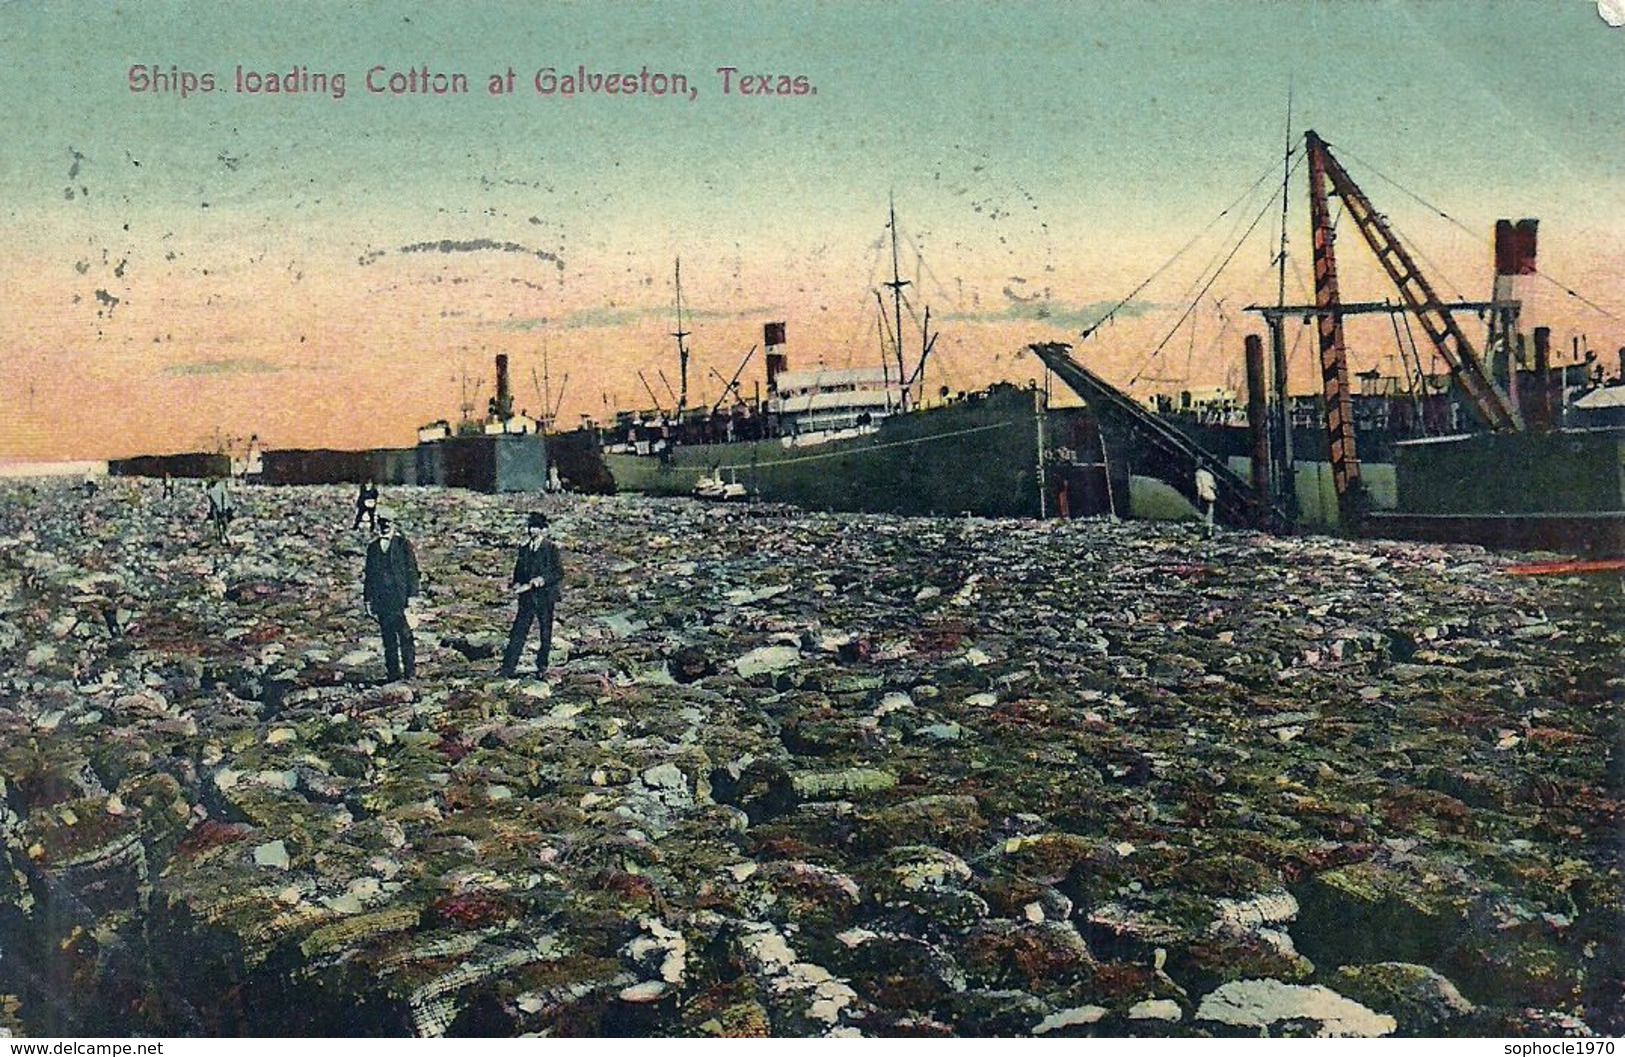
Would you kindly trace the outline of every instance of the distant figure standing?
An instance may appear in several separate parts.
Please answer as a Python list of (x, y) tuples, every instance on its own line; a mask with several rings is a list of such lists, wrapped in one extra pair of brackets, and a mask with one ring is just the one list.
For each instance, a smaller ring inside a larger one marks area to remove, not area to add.
[(1202, 508), (1205, 521), (1205, 536), (1210, 539), (1214, 534), (1214, 512), (1217, 495), (1216, 479), (1206, 467), (1199, 467), (1195, 473), (1195, 489)]
[(357, 496), (355, 520), (352, 529), (359, 529), (364, 519), (368, 524), (369, 531), (377, 532), (377, 518), (376, 514), (379, 497), (377, 486), (370, 480), (361, 485)]
[(232, 496), (225, 478), (215, 478), (206, 491), (209, 507), (209, 515), (216, 541), (220, 543), (228, 542), (227, 528), (234, 515)]
[(506, 677), (514, 677), (532, 620), (539, 625), (537, 675), (545, 675), (549, 660), (555, 607), (559, 597), (563, 575), (563, 568), (558, 548), (547, 536), (548, 520), (544, 514), (534, 511), (527, 519), (527, 540), (519, 549), (511, 582), (511, 589), (518, 599), (518, 607), (505, 652), (501, 672)]
[(363, 590), (365, 608), (378, 620), (382, 636), (388, 682), (400, 680), (403, 668), (406, 679), (415, 678), (415, 645), (406, 614), (409, 599), (418, 594), (420, 576), (412, 546), (406, 538), (395, 531), (396, 516), (393, 510), (381, 507), (376, 509), (377, 538), (372, 541), (366, 553)]
[(165, 472), (163, 476), (162, 481), (162, 496), (167, 498), (175, 496), (175, 489), (173, 481), (169, 473)]

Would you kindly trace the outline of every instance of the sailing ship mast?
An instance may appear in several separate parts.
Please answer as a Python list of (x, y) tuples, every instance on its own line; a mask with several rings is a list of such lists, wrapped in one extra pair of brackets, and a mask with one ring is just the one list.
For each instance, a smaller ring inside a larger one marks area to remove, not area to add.
[[(877, 289), (874, 293), (877, 309), (877, 328), (880, 345), (880, 358), (882, 370), (882, 377), (888, 414), (892, 409), (891, 404), (891, 371), (887, 356), (888, 332), (885, 317), (883, 299), (880, 293)], [(899, 376), (899, 385), (902, 380)]]
[(680, 257), (676, 261), (675, 276), (677, 329), (671, 335), (676, 339), (679, 358), (679, 389), (676, 395), (676, 414), (680, 418), (687, 405), (688, 385), (688, 369), (689, 351), (685, 344), (685, 339), (691, 332), (684, 330), (682, 313)]
[(1294, 155), (1292, 125), (1292, 87), (1289, 79), (1286, 114), (1283, 172), (1280, 241), (1277, 259), (1277, 314), (1265, 317), (1270, 331), (1274, 410), (1271, 445), (1276, 455), (1272, 484), (1274, 494), (1281, 497), (1289, 517), (1295, 519), (1298, 512), (1295, 478), (1290, 401), (1288, 390), (1288, 358), (1284, 338), (1285, 283), (1288, 258), (1288, 231), (1290, 188)]
[(543, 357), (542, 388), (543, 414), (546, 418), (543, 428), (544, 432), (550, 431), (554, 428), (553, 417), (553, 404), (550, 383), (549, 344), (547, 332), (543, 332)]
[(909, 378), (906, 388), (918, 384), (920, 389), (919, 402), (922, 406), (925, 402), (924, 373), (926, 363), (938, 336), (931, 333), (929, 324), (930, 308), (926, 305), (921, 333), (921, 354), (913, 375)]
[(460, 369), (460, 402), (459, 406), (460, 416), (456, 432), (459, 435), (481, 432), (481, 427), (473, 419), (477, 395), (483, 384), (483, 379), (478, 377), (471, 379), (466, 364), (461, 364)]
[(883, 284), (892, 290), (894, 306), (894, 324), (893, 337), (899, 384), (903, 387), (900, 392), (900, 410), (906, 411), (908, 406), (908, 376), (903, 359), (901, 318), (902, 288), (910, 283), (900, 279), (899, 256), (894, 196), (890, 201), (890, 226), (894, 276), (890, 282)]
[[(910, 392), (917, 383), (920, 387), (919, 405), (924, 403), (924, 369), (937, 337), (930, 332), (929, 307), (926, 308), (921, 329), (921, 351), (919, 359), (911, 373), (905, 365), (901, 320), (902, 288), (911, 284), (900, 277), (900, 255), (894, 198), (889, 209), (893, 265), (893, 279), (881, 285), (892, 290), (894, 325), (891, 335), (900, 390), (898, 410), (907, 412)], [(880, 326), (882, 337), (882, 364), (889, 375), (889, 369), (884, 355), (885, 331), (884, 307), (876, 290), (877, 303), (881, 307)]]

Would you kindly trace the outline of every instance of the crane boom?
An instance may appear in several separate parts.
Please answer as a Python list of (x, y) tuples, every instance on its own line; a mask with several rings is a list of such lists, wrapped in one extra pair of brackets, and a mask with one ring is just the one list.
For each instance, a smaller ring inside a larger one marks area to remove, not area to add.
[[(1493, 432), (1521, 432), (1524, 424), (1506, 394), (1494, 383), (1475, 348), (1424, 277), (1392, 229), (1314, 131), (1307, 132), (1306, 140), (1311, 162), (1312, 202), (1317, 173), (1327, 178), (1409, 309), (1415, 314), (1478, 418)], [(1317, 221), (1316, 234), (1317, 270), (1317, 304), (1319, 300), (1319, 255), (1322, 235)], [(1324, 238), (1329, 252), (1330, 230)]]
[(1317, 328), (1328, 452), (1341, 523), (1348, 525), (1359, 519), (1361, 502), (1360, 475), (1346, 353), (1334, 245), (1335, 235), (1329, 213), (1326, 185), (1331, 158), (1314, 131), (1307, 132), (1311, 229)]
[(566, 371), (558, 393), (558, 397), (553, 406), (549, 412), (550, 420), (556, 420), (562, 405), (569, 379), (569, 375)]
[(664, 411), (660, 404), (659, 399), (652, 388), (641, 370), (636, 373), (651, 399), (657, 412), (664, 415)]
[(733, 392), (737, 399), (737, 382), (742, 372), (756, 351), (757, 346), (753, 344), (736, 369), (733, 376), (725, 383), (724, 388), (717, 401), (711, 408), (711, 414), (715, 414), (727, 397), (728, 393)]

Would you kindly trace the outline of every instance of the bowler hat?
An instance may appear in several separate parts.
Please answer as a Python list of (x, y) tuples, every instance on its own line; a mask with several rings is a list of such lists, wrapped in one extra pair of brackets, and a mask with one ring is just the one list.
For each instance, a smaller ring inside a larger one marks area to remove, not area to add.
[(532, 512), (528, 515), (527, 522), (527, 527), (536, 527), (545, 528), (549, 526), (549, 521), (546, 515), (540, 512)]

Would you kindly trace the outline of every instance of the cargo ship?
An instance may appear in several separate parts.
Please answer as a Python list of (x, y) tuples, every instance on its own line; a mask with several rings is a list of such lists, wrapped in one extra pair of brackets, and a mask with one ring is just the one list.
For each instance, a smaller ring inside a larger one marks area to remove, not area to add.
[[(275, 486), (371, 483), (388, 486), (427, 486), (454, 487), (489, 493), (539, 492), (558, 485), (559, 463), (552, 458), (556, 449), (543, 439), (536, 420), (514, 410), (506, 355), (496, 356), (497, 390), (484, 419), (472, 419), (465, 386), (463, 416), (455, 428), (445, 419), (419, 427), (414, 446), (352, 450), (323, 448), (261, 449), (257, 436), (241, 455), (229, 452), (146, 455), (108, 461), (109, 473), (116, 476), (191, 478), (234, 477), (245, 482)], [(568, 443), (561, 443), (556, 451), (574, 451)]]
[(745, 400), (738, 379), (756, 351), (748, 353), (713, 406), (688, 407), (688, 351), (678, 264), (675, 331), (678, 379), (671, 409), (663, 409), (645, 378), (645, 389), (656, 406), (652, 411), (622, 412), (603, 434), (603, 460), (617, 490), (667, 496), (745, 497), (810, 509), (915, 515), (966, 514), (989, 517), (1042, 517), (1050, 512), (1043, 466), (1046, 400), (1038, 388), (998, 384), (984, 391), (954, 394), (944, 390), (929, 404), (922, 378), (935, 341), (926, 308), (917, 357), (910, 368), (903, 341), (904, 295), (898, 264), (896, 208), (890, 214), (892, 261), (890, 335), (883, 302), (880, 366), (791, 370), (784, 321), (764, 324), (766, 399)]
[(751, 498), (810, 509), (919, 515), (966, 514), (988, 517), (1038, 517), (1046, 513), (1041, 468), (1045, 404), (1039, 389), (1000, 385), (923, 409), (890, 414), (861, 427), (794, 432), (794, 414), (768, 411), (750, 425), (762, 430), (760, 437), (685, 444), (678, 430), (656, 422), (638, 423), (628, 439), (615, 439), (605, 448), (604, 461), (618, 491), (689, 497), (705, 479), (741, 485)]
[[(1595, 354), (1574, 340), (1572, 362), (1557, 362), (1548, 327), (1525, 328), (1520, 315), (1536, 270), (1536, 220), (1498, 221), (1494, 235), (1495, 278), (1488, 302), (1447, 302), (1438, 297), (1409, 251), (1321, 138), (1307, 132), (1302, 157), (1309, 162), (1315, 303), (1251, 306), (1268, 326), (1272, 356), (1267, 361), (1258, 335), (1247, 338), (1248, 391), (1245, 409), (1231, 396), (1186, 392), (1181, 400), (1135, 401), (1083, 367), (1063, 344), (1032, 347), (1049, 368), (1083, 396), (1107, 440), (1103, 450), (1124, 495), (1149, 483), (1193, 501), (1195, 468), (1222, 473), (1220, 515), (1231, 524), (1292, 530), (1335, 528), (1348, 534), (1478, 543), (1493, 547), (1593, 554), (1625, 554), (1625, 428), (1621, 427), (1625, 357), (1611, 386)], [(1413, 320), (1427, 338), (1412, 342), (1403, 381), (1368, 372), (1352, 385), (1342, 325), (1347, 316), (1381, 313), (1404, 319), (1407, 333)], [(1398, 301), (1346, 302), (1340, 297), (1329, 196), (1334, 194), (1399, 293)], [(1315, 324), (1322, 389), (1314, 397), (1288, 396), (1284, 326), (1292, 318)], [(1489, 321), (1482, 353), (1455, 318), (1469, 311)], [(1423, 374), (1420, 350), (1429, 348), (1450, 370), (1436, 375)]]
[[(1475, 433), (1471, 413), (1455, 396), (1447, 373), (1396, 378), (1374, 370), (1360, 373), (1351, 403), (1362, 482), (1371, 513), (1398, 509), (1398, 461), (1422, 442), (1431, 444)], [(1147, 406), (1203, 448), (1223, 458), (1238, 474), (1248, 475), (1251, 447), (1245, 394), (1219, 387), (1157, 395)], [(1329, 461), (1322, 396), (1299, 394), (1287, 398), (1293, 456), (1292, 503), (1297, 520), (1304, 525), (1334, 530), (1340, 527), (1339, 506)], [(1553, 388), (1556, 428), (1585, 431), (1610, 425), (1609, 418), (1590, 407), (1613, 389), (1625, 392), (1617, 377), (1607, 378), (1596, 356), (1575, 346), (1572, 362), (1552, 364), (1545, 374)], [(1521, 392), (1533, 392), (1542, 374), (1520, 367)], [(1536, 335), (1546, 341), (1544, 327)]]

